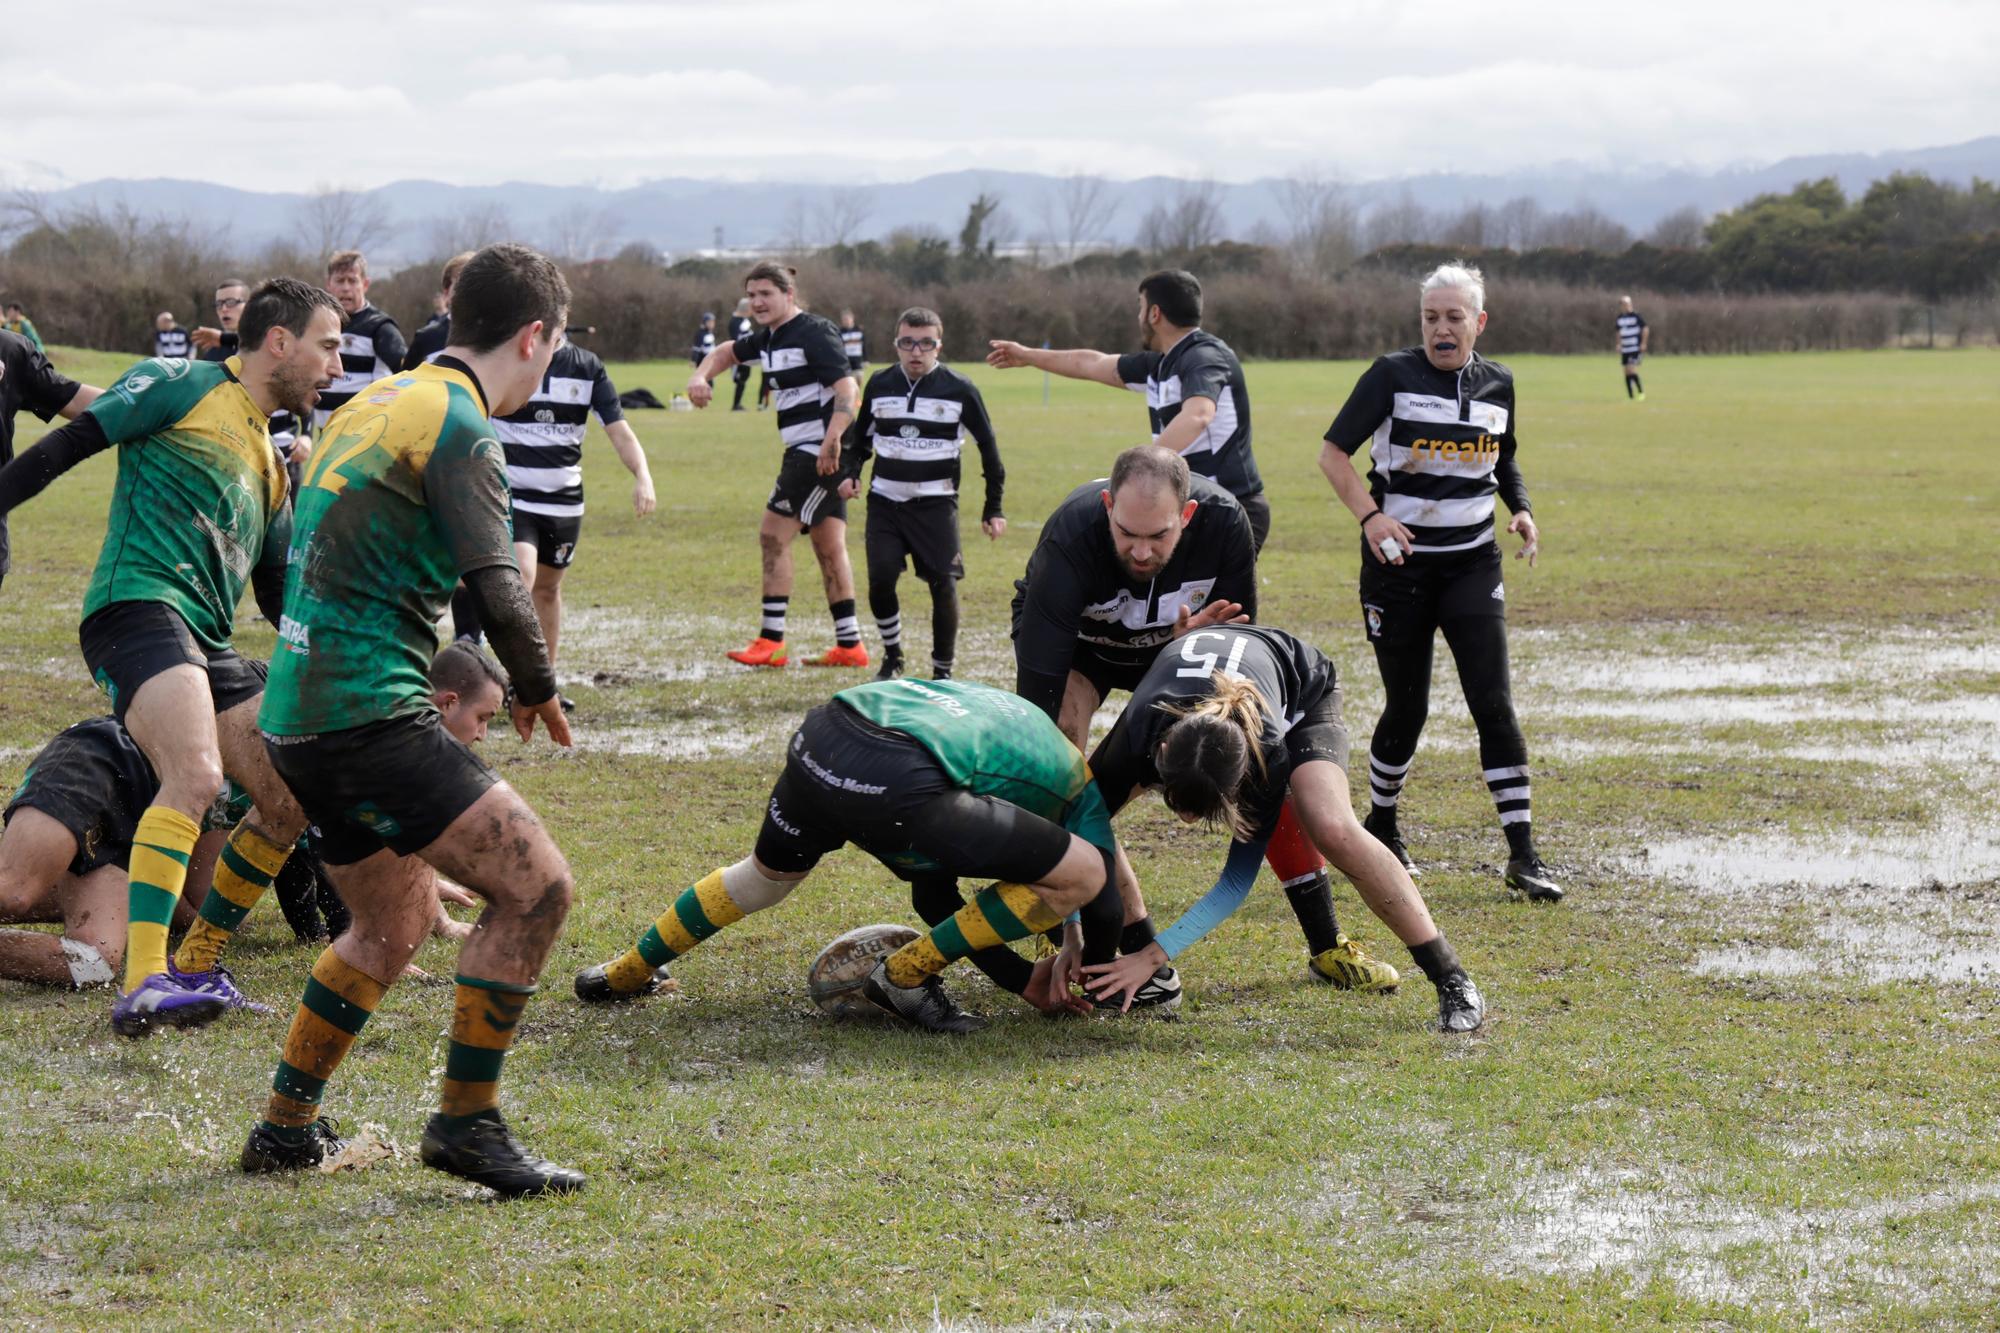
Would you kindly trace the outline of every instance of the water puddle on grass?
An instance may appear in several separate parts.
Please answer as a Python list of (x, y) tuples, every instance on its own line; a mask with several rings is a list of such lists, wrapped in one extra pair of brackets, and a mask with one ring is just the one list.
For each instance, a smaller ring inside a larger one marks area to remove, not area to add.
[(1699, 955), (1692, 967), (1698, 975), (1731, 977), (1858, 977), (1866, 981), (1989, 982), (2000, 980), (2000, 930), (1989, 886), (2000, 886), (2000, 835), (1949, 819), (1922, 832), (1862, 834), (1849, 830), (1808, 839), (1773, 835), (1661, 842), (1626, 863), (1635, 873), (1661, 877), (1733, 903), (1738, 927), (1749, 938)]
[(669, 724), (646, 726), (579, 727), (575, 734), (576, 750), (581, 753), (602, 752), (611, 754), (686, 760), (707, 760), (775, 751), (781, 728), (749, 724), (725, 711), (712, 718), (676, 718)]
[(1631, 1274), (1635, 1286), (1662, 1277), (1694, 1297), (1768, 1309), (1773, 1303), (1826, 1314), (1826, 1298), (1846, 1289), (1874, 1287), (1914, 1296), (1945, 1283), (1973, 1292), (1994, 1283), (1990, 1261), (1981, 1246), (1959, 1242), (1927, 1245), (1918, 1226), (1925, 1217), (2000, 1198), (2000, 1182), (1985, 1182), (1850, 1206), (1795, 1209), (1766, 1208), (1706, 1197), (1693, 1181), (1670, 1178), (1656, 1188), (1639, 1172), (1584, 1168), (1567, 1173), (1530, 1175), (1492, 1232), (1506, 1239), (1491, 1268), (1566, 1276), (1621, 1269)]
[[(1991, 628), (1829, 631), (1796, 639), (1755, 643), (1715, 642), (1712, 627), (1634, 627), (1632, 647), (1606, 641), (1619, 633), (1598, 625), (1587, 630), (1533, 631), (1521, 635), (1516, 674), (1524, 719), (1554, 718), (1553, 733), (1540, 748), (1554, 757), (1643, 754), (1652, 751), (1795, 758), (1812, 761), (1867, 763), (1930, 770), (1942, 766), (1984, 785), (2000, 759), (2000, 633)], [(1603, 723), (1645, 724), (1671, 734), (1649, 744), (1601, 734)], [(1716, 740), (1707, 734), (1715, 728), (1768, 729), (1770, 738)], [(1837, 734), (1845, 723), (1871, 728), (1869, 737), (1848, 742)]]

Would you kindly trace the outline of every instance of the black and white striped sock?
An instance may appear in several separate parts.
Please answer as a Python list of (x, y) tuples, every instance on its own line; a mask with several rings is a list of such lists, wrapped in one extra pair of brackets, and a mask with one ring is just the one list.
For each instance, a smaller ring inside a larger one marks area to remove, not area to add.
[(760, 637), (775, 642), (783, 642), (785, 634), (789, 596), (767, 596), (763, 599)]
[(1531, 818), (1531, 787), (1528, 768), (1525, 764), (1483, 770), (1482, 776), (1494, 801), (1502, 828), (1515, 855), (1525, 855), (1532, 851)]
[(829, 604), (830, 615), (833, 619), (837, 645), (841, 647), (854, 647), (859, 645), (861, 636), (856, 609), (856, 599), (849, 598)]
[(884, 649), (901, 647), (901, 624), (900, 613), (885, 618), (877, 617), (877, 625)]
[(1413, 762), (1413, 758), (1398, 764), (1388, 763), (1371, 751), (1369, 769), (1372, 806), (1393, 812), (1397, 806), (1401, 791)]

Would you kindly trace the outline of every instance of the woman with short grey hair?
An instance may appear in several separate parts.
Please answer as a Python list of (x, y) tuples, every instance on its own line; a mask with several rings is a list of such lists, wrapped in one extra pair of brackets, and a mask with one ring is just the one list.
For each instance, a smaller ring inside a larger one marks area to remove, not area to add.
[[(1523, 539), (1517, 555), (1534, 564), (1540, 538), (1516, 456), (1517, 430), (1512, 373), (1473, 350), (1487, 322), (1484, 277), (1473, 267), (1445, 263), (1421, 283), (1422, 345), (1380, 356), (1361, 377), (1325, 436), (1319, 466), (1362, 529), (1360, 591), (1365, 631), (1375, 651), (1387, 698), (1370, 745), (1371, 812), (1364, 824), (1415, 874), (1397, 819), (1399, 801), (1428, 712), (1434, 638), (1442, 630), (1478, 732), (1482, 772), (1510, 848), (1505, 884), (1537, 901), (1557, 901), (1564, 893), (1533, 846), (1527, 751), (1511, 700), (1501, 553), (1495, 530), (1495, 499), (1503, 500), (1512, 515), (1506, 529)], [(1351, 461), (1364, 442), (1371, 447), (1366, 486)]]

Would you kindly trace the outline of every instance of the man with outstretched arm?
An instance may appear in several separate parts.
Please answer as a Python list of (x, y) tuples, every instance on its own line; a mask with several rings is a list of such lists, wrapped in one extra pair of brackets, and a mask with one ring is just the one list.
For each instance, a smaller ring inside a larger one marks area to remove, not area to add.
[(1255, 551), (1262, 552), (1272, 517), (1253, 453), (1249, 396), (1241, 364), (1226, 343), (1201, 328), (1202, 294), (1198, 281), (1185, 270), (1163, 270), (1146, 276), (1139, 284), (1139, 327), (1143, 351), (1119, 355), (1087, 349), (1044, 349), (1004, 340), (993, 340), (987, 363), (999, 369), (1028, 367), (1145, 394), (1154, 443), (1182, 455), (1193, 474), (1208, 478), (1235, 497), (1249, 519)]
[(326, 1082), (430, 928), (429, 898), (420, 888), (434, 867), (488, 903), (461, 954), (441, 1108), (427, 1123), (420, 1154), (426, 1164), (512, 1196), (580, 1190), (583, 1176), (525, 1152), (499, 1114), (497, 1088), (503, 1059), (568, 910), (573, 884), (568, 866), (531, 807), (467, 746), (444, 730), (424, 671), (436, 648), (435, 625), (460, 577), (480, 600), (487, 633), (514, 683), (513, 723), (525, 742), (539, 719), (560, 745), (570, 740), (530, 597), (514, 564), (502, 452), (488, 417), (522, 405), (540, 386), (568, 311), (569, 287), (552, 261), (525, 247), (503, 243), (479, 251), (460, 274), (451, 305), (453, 341), (432, 363), (373, 383), (327, 424), (307, 465), (271, 683), (258, 719), (271, 758), (320, 832), (319, 852), (354, 924), (319, 957), (289, 1032), (267, 1107), (240, 1155), (245, 1172), (311, 1169), (340, 1143), (318, 1109)]
[[(100, 389), (73, 381), (55, 370), (38, 344), (21, 335), (0, 328), (0, 468), (14, 458), (14, 426), (17, 413), (24, 406), (45, 422), (59, 414), (72, 422), (99, 396)], [(5, 516), (0, 514), (0, 585), (10, 569), (10, 547)]]
[(261, 891), (281, 869), (306, 821), (257, 740), (255, 716), (264, 678), (233, 649), (234, 612), (248, 584), (265, 616), (277, 622), (292, 519), (286, 480), (269, 441), (268, 418), (281, 408), (304, 415), (338, 372), (339, 312), (328, 294), (292, 278), (264, 282), (251, 296), (240, 325), (241, 354), (220, 363), (151, 359), (130, 369), (74, 423), (52, 433), (0, 472), (0, 515), (39, 492), (57, 476), (96, 453), (118, 445), (118, 471), (103, 548), (85, 598), (79, 636), (86, 665), (159, 778), (159, 788), (133, 834), (124, 981), (110, 1020), (120, 1036), (143, 1036), (156, 1025), (199, 1026), (246, 1001), (221, 971), (179, 972), (168, 964), (165, 939), (203, 816), (231, 776), (254, 796), (254, 808), (231, 836), (218, 877), (238, 876)]

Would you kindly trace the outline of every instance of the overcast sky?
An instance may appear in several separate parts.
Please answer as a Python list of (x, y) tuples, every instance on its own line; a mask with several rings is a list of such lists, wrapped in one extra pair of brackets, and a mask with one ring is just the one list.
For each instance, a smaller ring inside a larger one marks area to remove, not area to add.
[(283, 192), (420, 177), (470, 185), (518, 180), (622, 186), (661, 176), (880, 182), (963, 168), (1254, 178), (1311, 167), (1356, 181), (1440, 170), (1500, 171), (1558, 163), (1722, 166), (1801, 154), (1937, 146), (2000, 132), (2000, 4), (1989, 0), (1685, 0), (1671, 7), (1623, 2), (1458, 5), (1280, 0), (1017, 0), (979, 4), (804, 0), (709, 5), (503, 0), (434, 4), (4, 3), (0, 48), (0, 175), (19, 183), (50, 167), (71, 181), (167, 175)]

